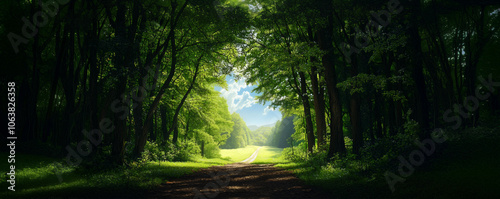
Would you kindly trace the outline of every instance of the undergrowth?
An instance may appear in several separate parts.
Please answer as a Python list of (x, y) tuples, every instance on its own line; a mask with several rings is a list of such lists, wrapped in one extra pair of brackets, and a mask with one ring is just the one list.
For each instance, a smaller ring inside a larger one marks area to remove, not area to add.
[[(429, 196), (437, 195), (441, 197), (442, 193), (435, 193), (444, 190), (449, 191), (454, 190), (453, 186), (469, 188), (478, 186), (464, 187), (468, 182), (447, 182), (443, 185), (421, 182), (425, 180), (439, 182), (444, 180), (432, 178), (464, 179), (473, 184), (485, 184), (480, 193), (487, 195), (493, 192), (494, 188), (487, 188), (493, 185), (476, 182), (478, 176), (485, 172), (497, 177), (485, 177), (483, 178), (499, 181), (500, 173), (481, 163), (482, 162), (491, 162), (490, 164), (500, 165), (500, 157), (490, 161), (491, 157), (487, 155), (493, 148), (500, 149), (496, 143), (500, 141), (500, 127), (480, 127), (466, 129), (459, 132), (445, 132), (447, 139), (443, 144), (436, 144), (436, 152), (425, 159), (424, 164), (420, 166), (416, 166), (413, 175), (406, 178), (407, 182), (401, 182), (396, 185), (396, 192), (392, 193), (384, 175), (385, 171), (391, 171), (397, 174), (397, 170), (400, 163), (398, 156), (408, 157), (411, 152), (419, 149), (414, 142), (419, 139), (413, 134), (400, 134), (379, 139), (373, 144), (367, 143), (360, 151), (360, 155), (354, 155), (350, 153), (346, 155), (336, 155), (328, 160), (326, 151), (307, 154), (304, 147), (299, 147), (285, 148), (282, 153), (284, 158), (294, 163), (278, 164), (277, 166), (291, 170), (300, 178), (312, 185), (321, 187), (327, 191), (340, 197), (383, 198), (401, 197), (419, 193), (426, 189), (430, 190)], [(468, 168), (467, 173), (463, 173), (464, 168)]]

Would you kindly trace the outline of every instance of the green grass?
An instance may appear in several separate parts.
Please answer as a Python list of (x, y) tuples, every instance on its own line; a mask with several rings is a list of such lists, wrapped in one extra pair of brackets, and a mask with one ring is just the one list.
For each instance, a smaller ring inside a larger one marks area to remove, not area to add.
[(233, 162), (239, 162), (244, 160), (251, 156), (259, 146), (251, 145), (249, 145), (243, 148), (231, 149), (221, 149), (220, 153), (223, 159), (227, 159)]
[[(414, 173), (406, 178), (404, 182), (395, 184), (395, 193), (391, 192), (383, 174), (386, 171), (361, 173), (358, 168), (363, 166), (361, 162), (351, 161), (346, 167), (335, 167), (330, 164), (320, 167), (313, 167), (309, 164), (293, 162), (278, 164), (276, 166), (293, 171), (297, 176), (308, 184), (321, 188), (339, 198), (500, 198), (500, 194), (497, 190), (500, 183), (500, 152), (499, 138), (486, 137), (481, 139), (464, 139), (458, 142), (452, 141), (445, 142), (440, 150), (425, 160), (424, 164), (415, 168)], [(398, 164), (387, 169), (397, 174)], [(410, 154), (400, 154), (407, 158)]]
[(279, 148), (267, 146), (262, 146), (249, 145), (244, 148), (232, 149), (221, 149), (221, 154), (223, 158), (221, 159), (229, 160), (235, 162), (239, 162), (245, 160), (253, 154), (257, 148), (261, 147), (257, 157), (252, 164), (274, 164), (287, 163), (290, 161), (284, 160), (281, 156), (282, 148)]
[[(77, 197), (125, 197), (138, 196), (149, 189), (153, 188), (166, 181), (191, 173), (202, 168), (231, 163), (231, 161), (223, 159), (207, 159), (201, 158), (193, 162), (152, 162), (142, 165), (138, 165), (127, 168), (121, 168), (102, 172), (96, 171), (84, 171), (73, 168), (66, 168), (62, 173), (63, 180), (61, 184), (54, 172), (54, 168), (50, 163), (61, 160), (40, 156), (21, 154), (16, 154), (16, 191), (14, 192), (7, 190), (6, 176), (8, 165), (4, 163), (1, 165), (2, 171), (2, 181), (0, 184), (3, 188), (0, 192), (0, 198), (30, 198)], [(7, 153), (1, 153), (0, 155), (6, 157)]]
[[(424, 165), (417, 167), (412, 175), (406, 178), (404, 183), (396, 183), (396, 190), (393, 194), (389, 188), (382, 173), (359, 173), (357, 168), (364, 166), (359, 162), (353, 161), (342, 168), (330, 164), (320, 167), (314, 167), (306, 163), (285, 161), (281, 156), (282, 149), (265, 146), (261, 148), (257, 157), (253, 164), (274, 164), (279, 167), (293, 171), (300, 178), (308, 184), (321, 188), (340, 198), (472, 198), (476, 197), (487, 198), (499, 198), (500, 194), (495, 191), (500, 183), (500, 152), (500, 145), (497, 144), (500, 140), (487, 138), (479, 141), (451, 142), (445, 144), (445, 149), (427, 160)], [(139, 197), (146, 191), (155, 187), (164, 182), (196, 171), (202, 168), (242, 161), (248, 158), (259, 146), (248, 146), (240, 149), (227, 149), (221, 150), (222, 158), (209, 159), (199, 158), (190, 162), (150, 162), (146, 164), (100, 172), (96, 171), (84, 171), (73, 168), (66, 168), (63, 172), (63, 183), (59, 182), (53, 171), (52, 162), (61, 160), (42, 156), (23, 154), (16, 154), (16, 192), (7, 191), (6, 173), (8, 172), (8, 165), (5, 161), (0, 164), (2, 175), (0, 198), (37, 198), (98, 197), (104, 198), (111, 197)], [(0, 153), (0, 156), (7, 157), (7, 153)], [(397, 172), (397, 168), (390, 169)]]
[[(203, 158), (198, 158), (190, 162), (151, 162), (141, 165), (135, 164), (128, 168), (121, 168), (105, 171), (89, 171), (81, 170), (70, 167), (63, 169), (62, 174), (63, 181), (60, 183), (54, 172), (53, 162), (59, 162), (66, 166), (64, 160), (35, 155), (23, 154), (16, 154), (16, 191), (14, 192), (7, 190), (8, 183), (6, 181), (9, 164), (5, 161), (0, 164), (0, 168), (2, 173), (2, 182), (0, 184), (3, 188), (0, 192), (0, 198), (57, 198), (76, 197), (99, 197), (103, 198), (110, 197), (130, 197), (139, 196), (144, 192), (159, 185), (164, 182), (196, 171), (202, 168), (206, 168), (217, 165), (223, 165), (235, 162), (239, 162), (249, 157), (260, 146), (251, 146), (243, 148), (235, 149), (225, 149), (221, 150), (222, 158), (215, 158), (211, 159)], [(0, 153), (0, 157), (7, 157), (8, 153)], [(261, 150), (264, 155), (266, 150)]]
[(266, 146), (263, 146), (259, 151), (258, 155), (254, 162), (251, 163), (254, 164), (271, 164), (288, 163), (288, 161), (283, 159), (281, 156), (281, 152), (284, 150), (282, 148), (278, 148)]

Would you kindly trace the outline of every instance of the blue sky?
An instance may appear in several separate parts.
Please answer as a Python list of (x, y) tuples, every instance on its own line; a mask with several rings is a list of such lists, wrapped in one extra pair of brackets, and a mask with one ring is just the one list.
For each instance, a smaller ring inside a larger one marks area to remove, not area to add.
[(251, 91), (257, 86), (253, 85), (246, 85), (244, 77), (237, 82), (236, 82), (233, 76), (228, 75), (226, 79), (228, 86), (227, 90), (216, 86), (215, 90), (220, 92), (222, 97), (226, 98), (228, 105), (230, 113), (236, 112), (240, 115), (247, 125), (255, 125), (260, 126), (274, 123), (279, 120), (280, 120), (282, 116), (279, 110), (273, 110), (268, 107), (271, 103), (267, 102), (263, 105), (258, 103), (255, 98), (260, 94)]

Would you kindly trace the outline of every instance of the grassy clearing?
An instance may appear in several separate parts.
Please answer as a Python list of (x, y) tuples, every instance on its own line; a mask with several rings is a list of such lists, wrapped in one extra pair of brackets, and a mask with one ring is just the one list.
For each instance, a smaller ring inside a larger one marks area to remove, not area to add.
[(254, 162), (251, 163), (254, 164), (271, 164), (288, 163), (288, 161), (283, 159), (281, 156), (281, 152), (284, 150), (282, 148), (278, 148), (266, 146), (263, 146), (259, 151), (258, 155)]
[(231, 161), (234, 162), (239, 162), (244, 160), (251, 156), (259, 146), (251, 145), (249, 145), (244, 148), (230, 149), (221, 149), (220, 152), (222, 159), (226, 159)]
[(254, 153), (257, 148), (262, 147), (259, 151), (258, 156), (252, 164), (278, 164), (289, 163), (289, 161), (285, 160), (281, 157), (282, 148), (279, 148), (267, 146), (258, 146), (250, 145), (244, 148), (232, 149), (222, 149), (221, 152), (223, 159), (228, 160), (235, 162), (239, 162), (248, 158)]

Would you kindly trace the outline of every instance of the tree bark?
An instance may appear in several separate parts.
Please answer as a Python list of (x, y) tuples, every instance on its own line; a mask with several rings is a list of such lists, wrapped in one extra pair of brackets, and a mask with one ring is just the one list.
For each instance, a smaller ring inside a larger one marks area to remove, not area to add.
[(310, 106), (309, 97), (307, 93), (307, 88), (305, 76), (304, 72), (299, 72), (301, 91), (301, 97), (303, 105), (304, 111), (304, 115), (306, 123), (306, 130), (308, 146), (308, 150), (311, 154), (313, 151), (313, 149), (315, 145), (315, 140), (312, 121), (311, 114)]
[(313, 89), (314, 106), (315, 110), (315, 114), (317, 133), (318, 144), (318, 148), (321, 148), (325, 143), (326, 127), (325, 110), (325, 106), (324, 93), (322, 85), (319, 83), (317, 75), (318, 75), (317, 70), (317, 69), (314, 65), (311, 69), (311, 82)]
[[(350, 102), (350, 115), (351, 127), (353, 142), (353, 154), (359, 154), (359, 150), (363, 145), (363, 133), (361, 130), (360, 108), (360, 101), (359, 94), (355, 93), (351, 95)], [(357, 61), (356, 57), (351, 64), (351, 76), (354, 77), (358, 75)]]
[[(311, 82), (313, 93), (315, 116), (317, 133), (318, 145), (319, 150), (325, 143), (326, 128), (325, 107), (325, 100), (324, 89), (322, 84), (319, 80), (317, 76), (322, 74), (318, 72), (318, 67), (314, 64), (318, 63), (317, 57), (310, 57), (310, 61), (312, 62), (311, 71)], [(309, 38), (311, 43), (315, 41), (314, 34), (310, 25), (308, 25), (307, 30)]]
[(409, 7), (411, 7), (410, 21), (409, 34), (409, 46), (413, 47), (410, 50), (411, 57), (413, 68), (412, 72), (413, 78), (415, 82), (415, 114), (416, 120), (419, 124), (419, 129), (418, 134), (421, 140), (425, 139), (430, 137), (429, 124), (429, 105), (423, 71), (423, 67), (421, 43), (421, 38), (419, 34), (418, 21), (418, 17), (417, 17), (420, 13), (420, 1), (413, 1)]
[(188, 89), (181, 100), (180, 104), (178, 106), (174, 115), (174, 122), (172, 125), (172, 126), (169, 131), (172, 131), (172, 129), (174, 130), (173, 141), (174, 144), (177, 143), (178, 133), (178, 116), (183, 105), (189, 94), (193, 88), (196, 81), (197, 76), (199, 71), (199, 67), (201, 63), (201, 60), (203, 56), (202, 54), (198, 59), (196, 64), (196, 68), (194, 74), (194, 76), (189, 88)]
[[(117, 75), (118, 80), (115, 87), (114, 95), (115, 99), (122, 99), (122, 95), (126, 95), (126, 90), (128, 78), (128, 71), (131, 66), (133, 66), (133, 60), (129, 52), (128, 53), (131, 44), (129, 38), (127, 36), (127, 31), (125, 15), (127, 9), (125, 4), (123, 2), (119, 2), (117, 6), (116, 16), (116, 20), (112, 22), (112, 16), (108, 16), (115, 31), (117, 41), (121, 41), (118, 45), (115, 50), (114, 64), (119, 68)], [(114, 135), (111, 155), (114, 163), (119, 165), (123, 164), (123, 161), (125, 149), (125, 139), (128, 132), (127, 125), (127, 116), (129, 113), (129, 100), (127, 96), (126, 99), (121, 101), (127, 106), (125, 112), (119, 111), (115, 112), (116, 123), (116, 131), (114, 131)]]
[(322, 64), (324, 68), (327, 89), (329, 97), (329, 101), (331, 116), (330, 121), (331, 129), (330, 144), (327, 158), (330, 159), (336, 154), (344, 155), (346, 151), (344, 141), (342, 114), (342, 109), (338, 89), (336, 85), (338, 81), (334, 63), (332, 38), (333, 30), (333, 18), (332, 12), (333, 6), (331, 1), (326, 1), (321, 4), (320, 13), (327, 21), (326, 27), (322, 27), (317, 33), (317, 38), (320, 49), (326, 53), (322, 55)]
[(165, 105), (161, 105), (163, 106), (160, 106), (160, 111), (161, 123), (161, 127), (163, 138), (163, 142), (166, 143), (168, 141), (169, 137), (167, 125), (167, 107)]

